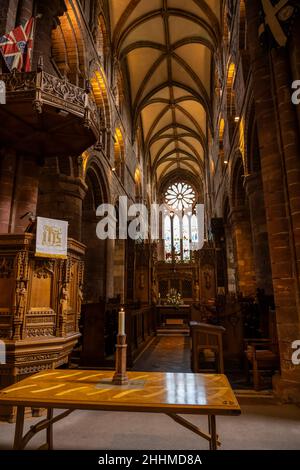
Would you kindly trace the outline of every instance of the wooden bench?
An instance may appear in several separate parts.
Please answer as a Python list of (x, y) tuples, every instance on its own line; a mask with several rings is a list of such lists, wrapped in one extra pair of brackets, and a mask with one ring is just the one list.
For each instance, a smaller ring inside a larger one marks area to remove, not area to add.
[(250, 371), (252, 370), (254, 390), (260, 390), (262, 386), (261, 375), (262, 371), (267, 371), (273, 373), (279, 369), (279, 356), (276, 344), (270, 339), (244, 339), (245, 349), (245, 364), (246, 372), (248, 380), (250, 379)]
[[(192, 344), (191, 363), (192, 371), (196, 373), (203, 371), (208, 372), (208, 371), (220, 373), (224, 373), (223, 346), (223, 336), (225, 329), (221, 326), (217, 326), (204, 323), (192, 322), (190, 323), (191, 331)], [(200, 364), (204, 362), (209, 363), (209, 369), (204, 369)]]

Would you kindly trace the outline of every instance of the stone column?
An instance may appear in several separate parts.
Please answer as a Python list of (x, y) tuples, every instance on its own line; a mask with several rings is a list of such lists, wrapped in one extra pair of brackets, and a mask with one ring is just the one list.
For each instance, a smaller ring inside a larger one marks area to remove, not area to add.
[(236, 254), (238, 291), (245, 296), (254, 296), (256, 291), (256, 283), (254, 267), (253, 252), (251, 228), (248, 211), (244, 206), (233, 210), (230, 215), (230, 224), (232, 228), (234, 245)]
[(107, 239), (106, 243), (107, 251), (107, 256), (106, 260), (107, 260), (106, 281), (106, 295), (107, 299), (115, 297), (114, 296), (114, 252), (115, 240)]
[(18, 4), (18, 0), (1, 0), (0, 5), (0, 36), (10, 31), (15, 27)]
[(120, 295), (121, 300), (121, 304), (124, 304), (125, 300), (125, 244), (125, 240), (115, 240), (114, 253), (114, 296)]
[(67, 220), (69, 224), (68, 236), (76, 240), (81, 241), (82, 217), (82, 203), (86, 193), (87, 187), (83, 180), (79, 177), (70, 176), (59, 174), (56, 165), (56, 159), (51, 158), (47, 160), (40, 179), (39, 193), (37, 209), (37, 215), (50, 218)]
[(265, 205), (261, 175), (256, 173), (246, 177), (246, 188), (249, 204), (251, 222), (253, 245), (254, 262), (256, 278), (256, 284), (257, 288), (263, 289), (267, 295), (273, 295), (273, 288), (271, 268), (270, 259), (268, 235), (266, 221)]
[(65, 3), (61, 0), (53, 0), (49, 1), (41, 0), (37, 0), (37, 4), (36, 13), (43, 15), (37, 19), (36, 25), (33, 54), (33, 70), (35, 70), (38, 63), (39, 57), (43, 56), (44, 62), (44, 71), (51, 73), (56, 74), (51, 61), (52, 34), (52, 30), (57, 26), (57, 17), (62, 16), (65, 10)]
[(17, 20), (17, 24), (19, 24), (30, 19), (34, 14), (33, 9), (33, 0), (21, 0), (20, 2), (19, 0), (18, 13)]
[(4, 148), (0, 156), (0, 233), (8, 233), (10, 229), (10, 222), (11, 216), (12, 204), (14, 185), (14, 176), (16, 169), (16, 156), (13, 150), (9, 151)]
[(97, 225), (100, 219), (96, 217), (96, 210), (92, 209), (88, 210), (83, 204), (82, 227), (82, 243), (86, 246), (85, 259), (85, 271), (84, 294), (84, 299), (86, 303), (91, 302), (98, 303), (100, 298), (102, 299), (106, 297), (107, 267), (107, 240), (102, 240), (98, 238), (96, 233)]
[(0, 233), (23, 233), (29, 224), (29, 217), (24, 215), (30, 213), (35, 214), (37, 201), (40, 168), (34, 156), (26, 155), (17, 155), (15, 151), (11, 149), (7, 150), (3, 148), (1, 157), (0, 186)]
[[(294, 27), (294, 33), (291, 39), (291, 42), (289, 50), (290, 63), (291, 65), (292, 78), (291, 82), (298, 80), (300, 80), (300, 21), (298, 18), (298, 27)], [(296, 110), (298, 118), (298, 122), (299, 132), (300, 134), (300, 105), (295, 105)]]
[(261, 8), (261, 2), (257, 0), (246, 1), (248, 32), (248, 41), (252, 66), (253, 84), (260, 151), (266, 213), (276, 310), (281, 369), (281, 376), (274, 380), (275, 391), (284, 399), (300, 402), (300, 367), (292, 364), (292, 342), (300, 338), (299, 273), (300, 229), (299, 207), (300, 203), (300, 164), (299, 131), (295, 107), (291, 101), (291, 80), (287, 49), (283, 48), (269, 52), (260, 45), (257, 32), (260, 24), (259, 12)]
[[(36, 213), (36, 209), (38, 194), (39, 177), (41, 168), (38, 164), (35, 157), (29, 156), (21, 156), (18, 157), (15, 181), (14, 187), (13, 206), (11, 221), (10, 232), (20, 233), (24, 232), (29, 223), (28, 216), (25, 216), (26, 213), (32, 213), (33, 215)], [(21, 219), (24, 215), (25, 217)]]

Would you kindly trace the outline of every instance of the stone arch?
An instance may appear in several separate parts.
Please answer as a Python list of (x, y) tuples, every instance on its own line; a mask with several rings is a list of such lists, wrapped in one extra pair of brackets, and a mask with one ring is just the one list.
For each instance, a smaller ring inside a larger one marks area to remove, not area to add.
[(234, 209), (241, 206), (245, 206), (246, 200), (246, 195), (244, 185), (244, 165), (243, 161), (242, 156), (240, 152), (236, 152), (234, 160), (232, 164), (231, 178), (230, 187), (230, 196), (231, 208)]
[(219, 124), (219, 155), (218, 153), (219, 159), (219, 164), (221, 165), (222, 171), (228, 163), (227, 157), (225, 156), (224, 145), (225, 124), (225, 121), (223, 117), (221, 117)]
[(120, 128), (118, 126), (115, 131), (114, 140), (114, 166), (113, 170), (118, 176), (124, 184), (125, 172), (125, 148), (123, 134)]
[(122, 113), (122, 111), (124, 100), (124, 84), (122, 71), (119, 63), (116, 58), (114, 65), (114, 81), (113, 94), (115, 99), (115, 103), (120, 113)]
[(256, 280), (253, 249), (252, 228), (249, 206), (249, 203), (246, 191), (245, 183), (244, 164), (241, 152), (236, 152), (232, 167), (230, 187), (230, 200), (231, 214), (230, 218), (236, 263), (236, 270), (237, 284), (239, 292), (246, 296), (254, 297), (256, 290)]
[(93, 95), (100, 114), (100, 122), (102, 134), (101, 135), (101, 143), (103, 147), (107, 150), (107, 154), (109, 154), (109, 145), (111, 126), (111, 108), (108, 90), (108, 87), (105, 74), (102, 68), (95, 62), (93, 62), (90, 68), (90, 81)]
[[(246, 190), (252, 229), (253, 249), (257, 288), (271, 296), (273, 295), (273, 287), (267, 224), (265, 205), (265, 199), (261, 169), (261, 164), (259, 143), (258, 139), (257, 124), (255, 113), (254, 103), (252, 101), (248, 118), (247, 135), (247, 167)], [(267, 320), (261, 324), (261, 328), (267, 337), (269, 333)]]
[(104, 17), (101, 13), (98, 17), (96, 26), (94, 32), (93, 32), (96, 50), (99, 57), (103, 65), (104, 69), (106, 69), (107, 65), (107, 60), (109, 49), (109, 36), (107, 30), (106, 22)]
[(113, 242), (113, 266), (112, 281), (113, 297), (118, 298), (123, 306), (125, 302), (125, 282), (126, 274), (125, 276), (126, 254), (126, 240), (120, 238), (119, 235), (120, 210), (118, 197), (116, 199), (114, 204), (117, 223), (117, 234), (116, 238)]
[(85, 181), (87, 188), (86, 196), (83, 201), (82, 220), (82, 242), (86, 245), (85, 262), (84, 289), (84, 303), (94, 302), (98, 303), (100, 298), (106, 298), (107, 261), (107, 240), (100, 240), (97, 236), (96, 230), (99, 219), (96, 215), (96, 210), (100, 205), (109, 201), (109, 197), (103, 174), (98, 164), (92, 156), (88, 163), (85, 176)]
[(249, 114), (248, 121), (246, 139), (246, 149), (247, 153), (246, 157), (247, 167), (249, 174), (260, 172), (261, 170), (260, 152), (259, 145), (257, 127), (257, 123), (255, 115), (254, 103), (253, 102)]
[(52, 56), (54, 61), (62, 76), (67, 77), (70, 82), (82, 87), (85, 85), (85, 80), (87, 76), (87, 66), (84, 36), (84, 29), (82, 24), (76, 3), (71, 0), (66, 0), (66, 10), (63, 16), (59, 17), (59, 24), (52, 32)]
[(137, 166), (134, 177), (135, 183), (135, 193), (136, 201), (141, 201), (142, 197), (142, 175), (141, 170), (139, 166)]
[(224, 2), (223, 17), (223, 21), (222, 19), (223, 25), (222, 24), (223, 38), (223, 43), (225, 47), (224, 49), (226, 49), (229, 45), (230, 39), (230, 35), (228, 19), (228, 11), (226, 2)]
[(240, 12), (239, 31), (239, 46), (240, 50), (245, 50), (247, 45), (247, 37), (246, 18), (246, 13), (245, 0), (240, 0)]
[(236, 113), (235, 99), (234, 84), (236, 73), (236, 67), (234, 62), (231, 62), (229, 66), (228, 65), (227, 78), (227, 82), (226, 86), (227, 92), (227, 111), (228, 117), (235, 117)]

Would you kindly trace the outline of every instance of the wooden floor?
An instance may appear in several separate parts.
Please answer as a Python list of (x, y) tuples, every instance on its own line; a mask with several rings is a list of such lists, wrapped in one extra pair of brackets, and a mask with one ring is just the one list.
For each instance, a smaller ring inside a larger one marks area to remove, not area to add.
[(135, 363), (133, 370), (140, 371), (180, 372), (191, 372), (190, 363), (190, 337), (180, 336), (164, 336), (156, 337), (149, 347)]

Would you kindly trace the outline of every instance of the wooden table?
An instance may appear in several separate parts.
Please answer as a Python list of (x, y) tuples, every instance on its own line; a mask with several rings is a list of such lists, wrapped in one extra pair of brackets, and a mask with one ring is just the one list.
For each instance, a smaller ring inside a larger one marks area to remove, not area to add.
[[(53, 424), (69, 415), (73, 410), (102, 410), (132, 412), (164, 413), (181, 425), (208, 441), (210, 450), (216, 450), (220, 443), (217, 436), (216, 421), (216, 415), (239, 415), (241, 410), (229, 383), (225, 375), (209, 374), (175, 373), (129, 372), (129, 384), (125, 386), (114, 386), (111, 382), (113, 371), (59, 370), (52, 370), (45, 372), (41, 372), (23, 380), (18, 383), (0, 391), (0, 405), (10, 405), (17, 406), (17, 418), (15, 430), (14, 449), (22, 450), (36, 433), (46, 429), (47, 440), (42, 449), (53, 449)], [(47, 408), (47, 416), (23, 435), (25, 407)], [(208, 415), (208, 433), (202, 431), (196, 426), (181, 416), (183, 414)], [(54, 416), (53, 412), (55, 408), (68, 410)]]

